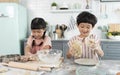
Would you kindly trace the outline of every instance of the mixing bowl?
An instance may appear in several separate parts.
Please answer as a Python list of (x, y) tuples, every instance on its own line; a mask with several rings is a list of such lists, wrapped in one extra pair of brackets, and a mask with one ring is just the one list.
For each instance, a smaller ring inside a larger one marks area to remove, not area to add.
[(62, 55), (62, 51), (60, 50), (55, 49), (52, 49), (48, 50), (41, 50), (37, 52), (37, 53), (39, 60), (45, 63), (55, 63), (59, 61)]
[(109, 39), (116, 40), (120, 40), (120, 36), (108, 36)]

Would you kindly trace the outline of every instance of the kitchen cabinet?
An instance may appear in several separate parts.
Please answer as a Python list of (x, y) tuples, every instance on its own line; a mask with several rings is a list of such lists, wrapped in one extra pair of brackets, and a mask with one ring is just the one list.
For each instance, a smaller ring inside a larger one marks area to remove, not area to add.
[(52, 49), (58, 49), (63, 51), (63, 57), (67, 58), (66, 57), (66, 55), (68, 48), (68, 44), (67, 46), (68, 40), (52, 40)]
[[(105, 40), (101, 40), (101, 45), (102, 49), (104, 52), (104, 57), (103, 55), (102, 59), (111, 60), (120, 60), (120, 41), (110, 40), (111, 39), (107, 39)], [(59, 49), (63, 50), (63, 56), (66, 57), (66, 53), (68, 49), (68, 45), (67, 44), (68, 40), (53, 40), (52, 43), (52, 48), (55, 49)]]
[(109, 59), (112, 60), (110, 59), (115, 60), (120, 60), (120, 41), (114, 40), (105, 40), (103, 41), (103, 39), (101, 42), (101, 46), (104, 52), (104, 57), (101, 59)]
[[(107, 39), (103, 40), (101, 40), (101, 45), (102, 49), (104, 52), (104, 57), (103, 55), (102, 59), (109, 60), (120, 60), (120, 41), (116, 41)], [(58, 49), (63, 51), (63, 57), (67, 58), (66, 57), (66, 55), (68, 48), (68, 44), (67, 46), (68, 40), (52, 40), (52, 49)], [(25, 42), (26, 42), (24, 39), (24, 44), (25, 46)]]
[[(62, 56), (65, 57), (66, 57), (66, 53), (68, 49), (68, 45), (67, 44), (68, 40), (52, 40), (52, 49), (56, 49), (64, 51), (63, 52)], [(22, 45), (22, 50), (24, 50), (27, 40), (28, 39), (25, 39), (20, 42), (24, 43)], [(20, 51), (22, 52), (23, 55), (24, 53), (24, 51)]]

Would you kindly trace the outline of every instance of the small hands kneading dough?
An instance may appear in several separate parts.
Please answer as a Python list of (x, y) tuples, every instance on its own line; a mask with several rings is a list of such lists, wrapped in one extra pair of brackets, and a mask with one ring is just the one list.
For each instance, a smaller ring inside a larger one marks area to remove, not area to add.
[(95, 39), (88, 39), (87, 41), (87, 45), (92, 48), (93, 48), (93, 49), (97, 47), (98, 45), (95, 41)]
[(92, 46), (90, 45), (95, 44), (95, 40), (93, 39), (88, 39), (87, 44), (88, 42), (88, 46)]
[(76, 40), (77, 41), (73, 41), (71, 47), (72, 45), (72, 47), (74, 51), (74, 57), (81, 57), (82, 53), (82, 44), (80, 42)]
[(21, 62), (34, 61), (38, 60), (38, 57), (34, 55), (32, 56), (21, 56), (20, 60)]

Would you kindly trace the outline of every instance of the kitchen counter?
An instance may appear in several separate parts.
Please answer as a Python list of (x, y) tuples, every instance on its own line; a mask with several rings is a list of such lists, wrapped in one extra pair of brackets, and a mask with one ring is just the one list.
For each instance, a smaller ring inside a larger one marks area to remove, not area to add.
[(120, 40), (116, 40), (110, 39), (101, 39), (101, 41), (113, 42), (120, 42)]
[[(120, 40), (107, 39), (100, 39), (101, 42), (120, 42)], [(59, 39), (57, 40), (51, 40), (54, 41), (67, 41), (68, 42), (70, 40), (66, 39)], [(25, 39), (25, 41), (26, 41), (26, 40)]]
[[(120, 40), (105, 39), (104, 39), (101, 39), (101, 45), (102, 49), (104, 52), (104, 57), (101, 59), (104, 59), (107, 60), (105, 59), (110, 60), (120, 60)], [(68, 49), (68, 43), (67, 45), (68, 41), (67, 39), (60, 39), (58, 40), (52, 40), (52, 48), (54, 49), (58, 49), (63, 51), (63, 57), (67, 58), (66, 57), (66, 53)], [(26, 44), (26, 41), (28, 40), (24, 39), (23, 42), (22, 52), (21, 50), (22, 54), (24, 54), (24, 48)]]
[[(76, 75), (75, 70), (81, 67), (83, 67), (82, 65), (75, 64), (73, 61), (66, 59), (68, 60), (65, 60), (63, 64), (62, 64), (60, 68), (56, 69), (52, 69), (52, 71), (50, 72), (41, 71), (37, 72), (38, 71), (33, 71), (21, 69), (7, 67), (0, 65), (0, 67), (10, 68), (9, 69), (9, 71), (2, 73), (0, 73), (0, 75)], [(94, 68), (99, 69), (99, 68), (104, 70), (107, 74), (112, 75), (116, 75), (117, 72), (120, 71), (120, 61), (118, 60), (103, 60), (96, 66), (85, 66), (84, 67), (88, 67), (92, 69)]]
[[(104, 41), (111, 42), (120, 42), (120, 40), (116, 40), (110, 39), (100, 39), (100, 41)], [(67, 39), (58, 39), (56, 40), (51, 40), (54, 41), (70, 41)]]
[[(63, 39), (52, 39), (52, 41), (69, 41), (69, 39), (61, 38)], [(116, 42), (114, 41), (118, 42), (116, 41), (120, 42), (120, 40), (107, 39), (99, 39), (102, 41), (111, 41)], [(24, 39), (23, 40), (23, 41), (27, 41), (27, 38), (26, 38)]]

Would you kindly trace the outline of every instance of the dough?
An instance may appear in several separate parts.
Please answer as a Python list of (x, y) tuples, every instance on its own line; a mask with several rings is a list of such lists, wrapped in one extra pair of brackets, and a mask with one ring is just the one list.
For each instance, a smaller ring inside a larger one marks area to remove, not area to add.
[(81, 57), (82, 53), (82, 45), (79, 41), (75, 40), (77, 41), (73, 41), (72, 44), (72, 48), (74, 51), (74, 57)]
[(94, 44), (95, 44), (95, 39), (88, 39), (87, 42), (88, 46), (90, 46)]
[(8, 71), (8, 68), (4, 68), (0, 67), (0, 73), (2, 73)]

